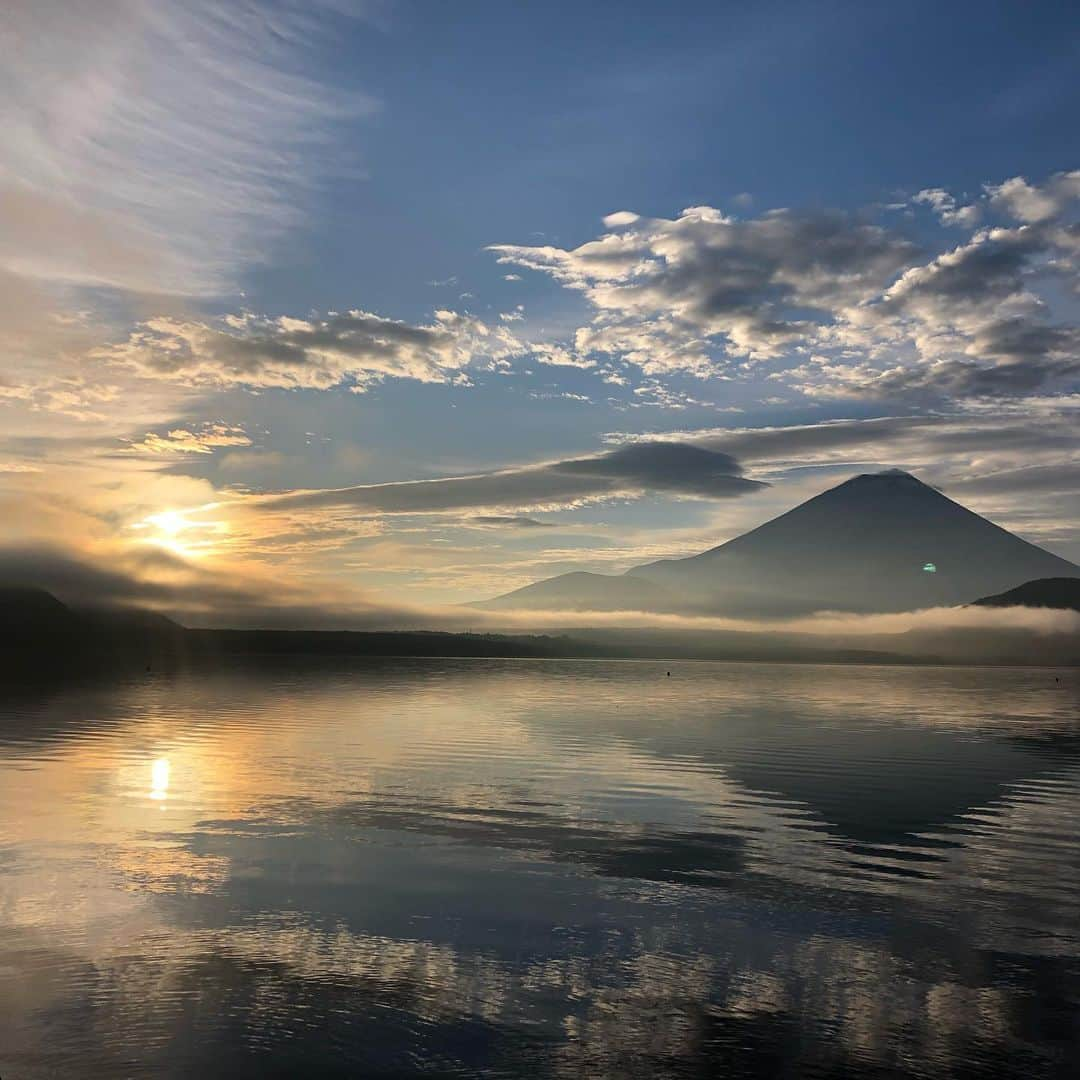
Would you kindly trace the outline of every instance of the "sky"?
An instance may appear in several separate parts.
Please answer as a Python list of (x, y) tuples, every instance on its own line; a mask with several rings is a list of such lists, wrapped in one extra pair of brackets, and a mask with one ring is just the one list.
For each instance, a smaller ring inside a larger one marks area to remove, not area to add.
[(1070, 3), (448, 3), (431, 0), (98, 0), (10, 0), (0, 25), (0, 577), (43, 584), (70, 600), (153, 605), (191, 624), (422, 625), (431, 613), (573, 569), (609, 572), (714, 546), (856, 473), (899, 466), (1052, 552), (1080, 561), (1080, 79), (1076, 10)]

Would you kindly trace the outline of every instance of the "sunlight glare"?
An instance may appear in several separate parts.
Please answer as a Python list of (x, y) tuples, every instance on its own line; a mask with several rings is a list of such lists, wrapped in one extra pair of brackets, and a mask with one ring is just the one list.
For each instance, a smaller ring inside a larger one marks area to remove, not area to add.
[(183, 558), (193, 558), (211, 553), (213, 546), (212, 536), (227, 531), (223, 522), (192, 521), (186, 516), (190, 511), (168, 510), (149, 515), (131, 527), (144, 532), (145, 542), (161, 547)]
[(149, 793), (150, 798), (157, 801), (163, 801), (167, 798), (170, 778), (170, 761), (166, 758), (158, 758), (151, 765), (151, 789)]

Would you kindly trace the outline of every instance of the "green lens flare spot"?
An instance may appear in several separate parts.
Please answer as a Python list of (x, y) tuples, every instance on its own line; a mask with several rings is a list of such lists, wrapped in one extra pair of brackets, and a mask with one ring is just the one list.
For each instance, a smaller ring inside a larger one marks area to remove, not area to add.
[(937, 573), (937, 568), (935, 564), (931, 562), (927, 562), (922, 566), (923, 571), (929, 573)]

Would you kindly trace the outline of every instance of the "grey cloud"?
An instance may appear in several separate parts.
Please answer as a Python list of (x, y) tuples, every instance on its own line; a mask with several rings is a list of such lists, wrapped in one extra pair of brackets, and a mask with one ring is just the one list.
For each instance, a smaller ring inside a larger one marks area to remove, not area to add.
[(1031, 222), (1041, 222), (1059, 216), (1072, 200), (1080, 198), (1080, 171), (1058, 172), (1041, 185), (1032, 185), (1022, 177), (1014, 177), (998, 185), (985, 185), (985, 189), (992, 205), (1020, 221)]
[(1058, 495), (1080, 491), (1080, 465), (1073, 463), (1041, 465), (1005, 470), (990, 474), (959, 478), (950, 485), (954, 490), (974, 494), (999, 495), (1049, 494)]
[(739, 494), (760, 487), (760, 483), (743, 478), (741, 466), (731, 455), (686, 444), (662, 442), (632, 444), (599, 456), (561, 462), (549, 467), (561, 473), (589, 476), (621, 482), (626, 481), (643, 490), (695, 495), (708, 498)]
[(860, 461), (912, 460), (933, 462), (960, 455), (975, 463), (989, 455), (1005, 455), (1012, 461), (1035, 455), (1057, 457), (1073, 455), (1080, 444), (1074, 417), (1065, 409), (1028, 416), (1006, 413), (907, 416), (824, 422), (816, 425), (753, 429), (715, 430), (699, 433), (683, 432), (680, 437), (732, 454), (751, 464), (780, 463), (805, 464), (850, 460), (853, 451)]
[(920, 303), (982, 305), (1013, 296), (1023, 288), (1022, 273), (1031, 257), (1046, 248), (1046, 232), (1027, 227), (1014, 230), (1000, 229), (981, 235), (971, 242), (938, 257), (926, 265), (909, 270), (885, 294), (882, 307), (891, 312), (918, 310)]
[[(887, 368), (860, 358), (845, 360), (820, 355), (788, 374), (788, 379), (813, 396), (920, 400), (927, 403), (967, 398), (1022, 397), (1058, 383), (1067, 382), (1080, 373), (1080, 327), (1051, 322), (1051, 306), (1034, 291), (1039, 277), (1051, 273), (1066, 280), (1075, 275), (1076, 264), (1063, 242), (1063, 231), (1045, 226), (1024, 225), (1017, 228), (987, 230), (925, 265), (908, 270), (882, 297), (851, 312), (846, 343), (862, 346), (865, 358), (879, 352), (893, 361)], [(913, 342), (915, 358), (905, 358), (894, 348), (885, 353), (881, 342)]]
[(748, 493), (766, 485), (744, 477), (737, 461), (726, 453), (675, 443), (653, 442), (627, 446), (602, 454), (467, 476), (351, 487), (341, 489), (305, 491), (259, 498), (259, 504), (268, 509), (348, 507), (384, 514), (437, 513), (473, 508), (504, 507), (513, 509), (566, 506), (599, 499), (650, 492), (705, 498), (724, 498)]
[[(988, 323), (973, 334), (971, 350), (979, 355), (1004, 360), (1025, 360), (1034, 361), (1054, 354), (1080, 356), (1080, 331), (1072, 327), (1041, 325), (1019, 318), (1008, 318)], [(1067, 363), (1063, 365), (1047, 365), (1048, 375), (1053, 375), (1055, 366), (1060, 369), (1057, 373), (1065, 374), (1072, 370)]]
[[(784, 209), (741, 222), (707, 206), (688, 209), (675, 219), (648, 219), (620, 213), (610, 220), (618, 229), (573, 249), (501, 245), (492, 248), (500, 261), (544, 272), (586, 296), (594, 308), (593, 321), (575, 331), (574, 346), (579, 356), (615, 355), (651, 374), (684, 372), (704, 377), (720, 374), (737, 359), (809, 359), (773, 375), (810, 396), (938, 402), (971, 397), (1022, 396), (1076, 376), (1080, 331), (1074, 323), (1055, 322), (1056, 296), (1046, 285), (1052, 279), (1079, 289), (1077, 229), (1064, 215), (1080, 196), (1080, 172), (1058, 174), (1039, 187), (1018, 179), (987, 189), (991, 206), (1011, 212), (1021, 224), (977, 230), (955, 248), (928, 259), (906, 235), (856, 216), (832, 212), (805, 213)], [(961, 207), (944, 189), (926, 188), (916, 196), (949, 224), (972, 228), (978, 219), (977, 206)]]
[(232, 317), (217, 324), (161, 318), (140, 325), (125, 341), (98, 351), (100, 357), (146, 376), (217, 385), (324, 389), (346, 382), (359, 391), (370, 382), (391, 376), (430, 382), (444, 382), (460, 375), (463, 369), (481, 359), (497, 364), (520, 352), (523, 347), (505, 327), (489, 327), (476, 317), (440, 310), (429, 325), (413, 325), (357, 310), (307, 319)]
[(1057, 380), (1068, 379), (1080, 372), (1080, 359), (1058, 360), (1036, 356), (1029, 359), (997, 364), (981, 364), (974, 360), (949, 359), (922, 365), (898, 366), (885, 371), (859, 365), (844, 372), (835, 367), (825, 369), (825, 378), (816, 383), (814, 369), (803, 367), (798, 372), (810, 378), (804, 389), (809, 393), (827, 397), (906, 399), (933, 406), (953, 398), (1007, 399), (1035, 393)]
[(540, 521), (531, 517), (520, 515), (475, 515), (467, 519), (466, 524), (477, 524), (487, 526), (504, 527), (528, 529), (554, 527), (553, 523)]
[[(620, 351), (627, 351), (626, 342), (636, 336), (642, 344), (636, 361), (646, 370), (698, 370), (697, 356), (689, 366), (672, 337), (673, 319), (676, 339), (704, 335), (721, 339), (726, 352), (736, 355), (773, 355), (780, 345), (810, 337), (817, 322), (829, 320), (835, 307), (871, 297), (917, 257), (917, 249), (909, 239), (838, 212), (802, 213), (780, 209), (748, 221), (737, 221), (710, 207), (694, 207), (672, 220), (617, 215), (624, 229), (573, 249), (496, 245), (498, 261), (547, 272), (565, 284), (584, 292), (599, 311), (593, 333), (583, 339), (587, 346), (604, 352), (606, 340), (614, 338)], [(612, 323), (623, 332), (610, 334)]]
[[(701, 436), (701, 445), (724, 451), (751, 462), (796, 459), (822, 451), (847, 450), (885, 445), (912, 434), (921, 438), (923, 432), (940, 424), (940, 419), (935, 417), (911, 416), (842, 421), (829, 421), (814, 425), (723, 430)], [(692, 437), (692, 433), (685, 433), (685, 437)]]
[[(1080, 436), (1072, 409), (1054, 406), (1052, 398), (1045, 407), (1026, 415), (1013, 412), (961, 413), (832, 421), (800, 426), (684, 431), (665, 436), (734, 456), (740, 461), (766, 468), (893, 462), (939, 466), (946, 462), (956, 463), (950, 482), (990, 491), (995, 485), (1022, 490), (1025, 476), (1036, 490), (1072, 490), (1080, 473), (1073, 460), (1080, 445)], [(642, 437), (612, 435), (613, 439)]]

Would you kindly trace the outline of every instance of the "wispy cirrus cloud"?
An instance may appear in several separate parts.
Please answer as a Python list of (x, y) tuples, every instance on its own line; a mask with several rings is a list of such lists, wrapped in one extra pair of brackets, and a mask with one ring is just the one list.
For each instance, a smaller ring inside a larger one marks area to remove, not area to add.
[(140, 292), (213, 293), (232, 286), (236, 269), (266, 255), (272, 242), (299, 219), (304, 193), (327, 162), (323, 151), (336, 124), (374, 107), (370, 99), (332, 94), (310, 75), (309, 48), (329, 30), (328, 19), (365, 12), (361, 4), (197, 0), (179, 5), (160, 0), (103, 0), (87, 6), (54, 0), (14, 0), (5, 7), (0, 116), (6, 134), (0, 154), (0, 265), (22, 276), (67, 284), (106, 285)]
[[(354, 149), (342, 150), (342, 131), (377, 106), (373, 99), (323, 82), (316, 59), (343, 21), (379, 12), (382, 0), (259, 0), (196, 0), (178, 5), (164, 0), (108, 0), (82, 5), (60, 0), (12, 0), (4, 9), (0, 46), (0, 118), (5, 134), (0, 150), (0, 343), (12, 378), (3, 396), (13, 413), (59, 413), (98, 423), (116, 411), (116, 400), (145, 397), (128, 378), (94, 360), (93, 351), (127, 326), (135, 312), (177, 313), (213, 296), (236, 292), (245, 273), (277, 250), (281, 238), (304, 221), (326, 176), (358, 167)], [(191, 386), (178, 380), (170, 390), (157, 384), (158, 418), (172, 415)]]

